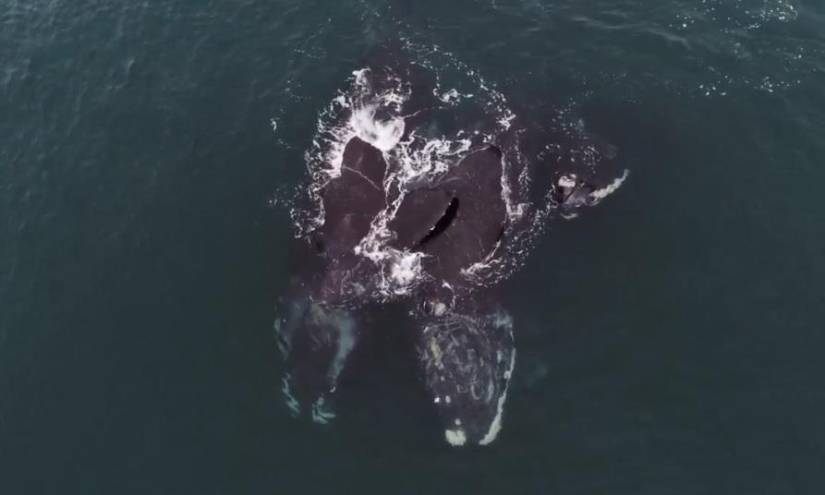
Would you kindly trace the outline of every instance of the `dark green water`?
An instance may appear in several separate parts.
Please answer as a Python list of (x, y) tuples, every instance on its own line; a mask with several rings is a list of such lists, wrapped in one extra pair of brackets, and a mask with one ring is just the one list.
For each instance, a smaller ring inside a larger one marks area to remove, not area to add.
[[(328, 493), (815, 494), (825, 492), (825, 329), (825, 28), (825, 5), (811, 0), (519, 1), (318, 1), (158, 2), (0, 0), (0, 493), (176, 493), (255, 494)], [(580, 219), (552, 226), (523, 271), (505, 285), (520, 351), (502, 433), (493, 446), (479, 450), (448, 449), (414, 377), (414, 366), (392, 338), (404, 330), (385, 317), (387, 341), (371, 350), (374, 365), (352, 380), (338, 421), (329, 429), (290, 419), (279, 392), (280, 365), (272, 332), (275, 302), (285, 285), (292, 228), (286, 213), (268, 205), (272, 196), (303, 184), (303, 153), (313, 136), (317, 114), (374, 46), (400, 34), (450, 51), (535, 115), (549, 108), (574, 103), (592, 129), (617, 146), (632, 175), (620, 191)]]

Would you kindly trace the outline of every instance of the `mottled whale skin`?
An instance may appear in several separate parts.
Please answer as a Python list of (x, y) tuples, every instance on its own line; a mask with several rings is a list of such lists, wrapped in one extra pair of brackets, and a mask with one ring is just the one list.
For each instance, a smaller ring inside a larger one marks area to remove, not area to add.
[[(279, 345), (287, 363), (282, 389), (294, 413), (308, 412), (316, 422), (325, 423), (334, 417), (333, 403), (339, 378), (357, 341), (380, 329), (367, 329), (361, 322), (383, 275), (379, 266), (360, 251), (384, 211), (393, 211), (386, 224), (387, 246), (402, 253), (420, 253), (421, 277), (412, 289), (397, 297), (408, 304), (422, 379), (443, 425), (445, 439), (453, 446), (490, 444), (501, 428), (503, 410), (516, 359), (512, 319), (497, 301), (491, 287), (479, 286), (468, 273), (474, 266), (496, 256), (505, 256), (508, 243), (525, 225), (512, 223), (502, 188), (519, 180), (520, 168), (505, 168), (507, 158), (498, 143), (478, 142), (459, 155), (443, 174), (408, 186), (404, 191), (385, 185), (392, 166), (383, 152), (359, 136), (353, 136), (344, 145), (339, 174), (329, 179), (318, 192), (324, 223), (307, 237), (318, 262), (299, 268), (289, 291), (283, 298), (276, 325)], [(561, 216), (574, 216), (577, 209), (598, 203), (617, 180), (615, 175), (604, 175), (576, 163), (556, 160), (546, 192)], [(406, 110), (404, 137), (426, 125), (433, 92), (427, 82), (424, 91), (414, 91)], [(510, 133), (501, 137), (502, 142), (520, 139), (531, 127), (516, 120)], [(374, 85), (381, 86), (381, 68), (374, 70)]]

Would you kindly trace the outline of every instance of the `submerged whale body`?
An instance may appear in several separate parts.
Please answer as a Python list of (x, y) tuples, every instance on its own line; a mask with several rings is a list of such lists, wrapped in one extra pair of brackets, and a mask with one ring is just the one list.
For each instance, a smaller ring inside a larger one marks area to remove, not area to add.
[[(604, 177), (594, 167), (557, 159), (540, 163), (525, 153), (520, 138), (532, 130), (504, 105), (504, 97), (480, 83), (477, 108), (463, 109), (438, 86), (438, 77), (422, 77), (419, 65), (392, 63), (355, 71), (351, 87), (335, 98), (319, 123), (318, 138), (307, 156), (311, 179), (306, 219), (299, 235), (316, 254), (319, 267), (299, 269), (276, 322), (279, 346), (287, 361), (282, 390), (293, 413), (307, 412), (316, 422), (325, 423), (335, 416), (333, 405), (340, 377), (357, 342), (379, 329), (368, 329), (360, 322), (371, 304), (399, 301), (409, 304), (420, 375), (444, 427), (444, 437), (451, 445), (490, 444), (501, 429), (503, 412), (516, 355), (512, 319), (496, 300), (493, 288), (520, 265), (542, 225), (552, 216), (573, 217), (578, 208), (595, 205), (621, 185), (626, 175)], [(473, 115), (473, 133), (459, 128), (450, 135), (433, 135), (440, 122), (461, 122), (461, 114)], [(531, 183), (532, 170), (539, 165), (549, 169), (550, 181), (538, 187)]]

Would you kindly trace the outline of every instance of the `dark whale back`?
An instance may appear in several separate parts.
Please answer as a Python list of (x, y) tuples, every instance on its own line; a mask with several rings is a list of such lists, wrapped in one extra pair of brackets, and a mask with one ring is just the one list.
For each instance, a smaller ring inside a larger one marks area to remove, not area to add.
[(502, 197), (502, 163), (500, 150), (492, 145), (470, 152), (435, 185), (410, 192), (405, 197), (390, 227), (397, 234), (396, 245), (400, 248), (420, 251), (429, 255), (425, 260), (425, 269), (433, 276), (448, 282), (455, 281), (463, 269), (483, 260), (492, 252), (501, 236), (506, 223), (506, 206)]
[(354, 136), (347, 144), (343, 156), (340, 176), (329, 181), (321, 190), (325, 219), (318, 241), (326, 255), (333, 258), (349, 253), (369, 231), (372, 220), (385, 207), (386, 201), (383, 182), (386, 171), (386, 163), (380, 151), (368, 143)]

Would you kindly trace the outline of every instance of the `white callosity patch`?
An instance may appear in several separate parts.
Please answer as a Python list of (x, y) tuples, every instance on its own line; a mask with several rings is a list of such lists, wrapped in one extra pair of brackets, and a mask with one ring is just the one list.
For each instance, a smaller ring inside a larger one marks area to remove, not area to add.
[(416, 285), (422, 278), (422, 271), (421, 260), (424, 255), (418, 252), (412, 252), (391, 247), (389, 243), (392, 239), (392, 234), (388, 228), (388, 224), (403, 199), (403, 193), (399, 199), (378, 214), (372, 223), (370, 231), (355, 248), (355, 253), (372, 261), (379, 269), (375, 283), (378, 293), (373, 295), (379, 298), (388, 299), (409, 294)]
[(405, 256), (399, 256), (391, 266), (390, 276), (394, 284), (400, 287), (407, 287), (414, 283), (421, 272), (421, 256), (416, 253), (405, 253)]
[(434, 179), (448, 171), (450, 166), (458, 161), (472, 146), (472, 142), (469, 138), (453, 137), (426, 138), (420, 135), (413, 130), (410, 134), (408, 139), (401, 143), (394, 156), (397, 167), (394, 178), (398, 185), (404, 190), (410, 189), (417, 184)]
[(563, 175), (558, 179), (557, 183), (559, 187), (566, 188), (574, 188), (577, 183), (575, 174), (570, 174), (568, 175)]
[(467, 438), (465, 433), (460, 427), (455, 429), (451, 429), (445, 430), (445, 438), (450, 445), (455, 446), (462, 446), (466, 444)]

